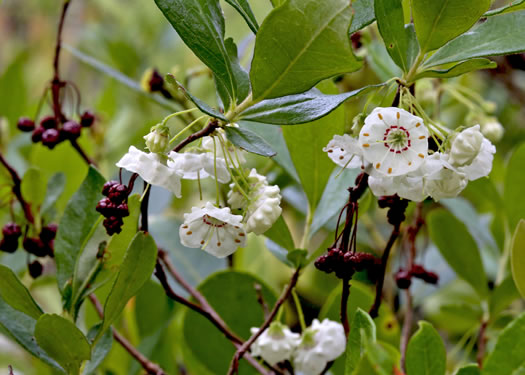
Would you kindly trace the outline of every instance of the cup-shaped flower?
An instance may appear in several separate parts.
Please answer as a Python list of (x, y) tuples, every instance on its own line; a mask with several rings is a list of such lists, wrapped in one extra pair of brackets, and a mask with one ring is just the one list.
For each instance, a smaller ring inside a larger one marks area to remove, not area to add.
[(341, 135), (343, 136), (335, 135), (330, 141), (327, 146), (323, 148), (323, 151), (327, 153), (331, 160), (338, 165), (345, 168), (361, 168), (363, 165), (363, 153), (356, 138), (354, 138), (347, 134)]
[(230, 175), (224, 159), (218, 156), (216, 157), (211, 153), (178, 153), (173, 151), (169, 153), (168, 166), (176, 171), (181, 175), (183, 179), (188, 179), (193, 180), (217, 176), (217, 180), (222, 183), (228, 183), (230, 180)]
[(453, 165), (458, 167), (470, 164), (476, 158), (480, 151), (484, 137), (480, 130), (480, 125), (476, 125), (466, 129), (457, 134), (452, 143), (449, 155), (449, 162)]
[(494, 117), (489, 117), (482, 125), (481, 130), (482, 134), (492, 142), (498, 142), (502, 139), (505, 130), (501, 123)]
[(177, 197), (181, 197), (181, 189), (180, 176), (174, 169), (170, 168), (166, 165), (165, 157), (162, 155), (154, 153), (146, 153), (137, 149), (136, 147), (130, 146), (128, 151), (116, 164), (116, 166), (138, 174), (143, 180), (152, 185), (163, 187), (175, 194)]
[(417, 117), (402, 109), (394, 107), (387, 108), (375, 108), (365, 120), (365, 124), (359, 133), (359, 143), (362, 149), (364, 159), (372, 164), (373, 168), (380, 173), (387, 176), (399, 176), (415, 170), (422, 164), (427, 156), (428, 148), (428, 131), (421, 118)]
[(184, 214), (184, 223), (180, 226), (179, 231), (180, 241), (184, 246), (192, 248), (200, 248), (213, 255), (219, 258), (225, 257), (236, 251), (238, 247), (243, 247), (246, 242), (246, 233), (241, 222), (243, 216), (231, 214), (230, 208), (221, 208), (215, 207), (212, 203), (207, 202), (204, 208), (193, 207), (191, 213)]
[[(251, 351), (252, 355), (261, 357), (272, 366), (282, 361), (291, 359), (292, 353), (294, 352), (300, 341), (300, 334), (291, 332), (288, 327), (279, 322), (273, 322), (257, 339), (251, 346)], [(258, 332), (260, 328), (251, 328), (252, 335)]]

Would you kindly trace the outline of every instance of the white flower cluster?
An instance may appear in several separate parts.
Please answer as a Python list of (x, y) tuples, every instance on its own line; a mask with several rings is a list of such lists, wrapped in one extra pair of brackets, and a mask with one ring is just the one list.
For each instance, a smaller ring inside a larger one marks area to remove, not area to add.
[(400, 108), (391, 107), (389, 108), (376, 108), (366, 118), (358, 139), (345, 135), (336, 135), (323, 150), (336, 164), (348, 168), (360, 167), (370, 175), (368, 182), (374, 195), (379, 196), (396, 194), (402, 198), (419, 202), (429, 196), (436, 200), (457, 196), (467, 186), (468, 182), (488, 175), (492, 167), (493, 155), (496, 150), (490, 141), (483, 136), (478, 125), (466, 129), (455, 135), (447, 151), (429, 153), (428, 144), (429, 132), (422, 119)]
[[(279, 187), (269, 185), (267, 179), (252, 169), (249, 175), (245, 177), (235, 172), (236, 177), (230, 185), (231, 190), (228, 194), (228, 203), (231, 207), (220, 208), (208, 202), (202, 207), (193, 207), (192, 212), (184, 215), (184, 223), (179, 227), (180, 240), (183, 245), (192, 248), (200, 248), (219, 258), (226, 257), (245, 245), (247, 233), (261, 234), (268, 230), (279, 217), (282, 211), (280, 206), (281, 198)], [(225, 184), (231, 181), (231, 169), (244, 173), (241, 166), (245, 161), (243, 153), (226, 140), (223, 131), (218, 130), (214, 136), (203, 137), (200, 148), (195, 151), (180, 153), (172, 151), (166, 154), (166, 150), (169, 144), (169, 133), (154, 127), (144, 138), (150, 153), (141, 151), (132, 146), (116, 165), (139, 175), (147, 183), (165, 188), (174, 193), (177, 197), (181, 197), (181, 179), (197, 180), (209, 177), (216, 178), (218, 182)], [(234, 215), (230, 208), (240, 211), (241, 215)]]
[[(299, 334), (291, 332), (289, 328), (278, 322), (272, 323), (268, 329), (261, 334), (251, 347), (251, 351), (254, 356), (259, 356), (272, 365), (285, 360), (292, 361), (295, 371), (304, 375), (319, 375), (324, 369), (328, 362), (332, 361), (339, 357), (345, 350), (346, 344), (346, 339), (343, 326), (339, 323), (325, 319), (321, 322), (315, 318), (311, 326), (304, 331), (301, 337)], [(252, 335), (257, 332), (259, 328), (251, 328)]]

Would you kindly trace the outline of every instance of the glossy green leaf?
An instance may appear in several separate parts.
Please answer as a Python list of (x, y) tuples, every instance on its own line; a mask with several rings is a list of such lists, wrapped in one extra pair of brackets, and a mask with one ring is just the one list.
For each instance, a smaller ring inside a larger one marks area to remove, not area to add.
[(352, 34), (361, 29), (367, 26), (372, 23), (375, 19), (374, 6), (374, 0), (353, 0), (352, 3), (352, 9), (354, 13), (351, 25), (349, 30), (349, 34)]
[(519, 36), (525, 33), (525, 11), (514, 12), (491, 17), (470, 31), (456, 38), (441, 48), (424, 63), (425, 68), (473, 58), (517, 53), (525, 51), (525, 40)]
[(62, 194), (64, 190), (66, 182), (66, 176), (62, 173), (56, 173), (48, 180), (45, 198), (41, 208), (42, 215), (44, 215), (50, 211), (51, 211)]
[[(84, 368), (83, 375), (95, 374), (97, 369), (108, 355), (112, 347), (113, 341), (113, 332), (109, 329), (102, 337), (98, 342), (92, 349), (91, 358), (86, 364)], [(96, 326), (92, 327), (89, 331), (87, 335), (88, 340), (91, 342), (95, 339), (102, 324), (97, 324)]]
[(488, 292), (487, 285), (487, 279), (476, 243), (469, 233), (464, 224), (447, 211), (443, 210), (436, 210), (429, 213), (427, 221), (431, 239), (438, 248), (440, 252), (447, 262), (456, 273), (460, 277), (469, 283), (481, 296), (485, 296)]
[(40, 207), (44, 201), (46, 194), (46, 187), (44, 179), (40, 171), (34, 168), (29, 168), (25, 173), (22, 179), (21, 185), (21, 189), (22, 195), (27, 201), (35, 207)]
[(483, 58), (474, 58), (474, 59), (463, 61), (453, 65), (444, 69), (437, 69), (427, 70), (422, 72), (417, 75), (415, 79), (428, 78), (449, 78), (459, 76), (472, 71), (484, 69), (492, 69), (497, 67), (497, 63), (493, 61)]
[[(396, 348), (386, 343), (369, 341), (365, 343), (367, 358), (372, 365), (375, 374), (384, 375), (389, 375), (394, 374), (399, 371), (398, 365), (400, 360), (400, 355)], [(370, 373), (361, 373), (359, 375), (367, 375)]]
[(28, 57), (28, 53), (21, 49), (22, 52), (7, 59), (8, 64), (0, 73), (0, 117), (6, 117), (11, 124), (16, 124), (19, 116), (27, 115), (25, 112), (28, 95), (26, 82), (27, 76), (24, 67)]
[(0, 265), (0, 297), (13, 308), (37, 320), (43, 313), (41, 309), (34, 300), (29, 292), (26, 288), (20, 281), (11, 269), (3, 265)]
[(254, 54), (250, 74), (253, 92), (253, 99), (257, 101), (264, 99), (274, 98), (303, 92), (310, 89), (323, 79), (340, 74), (358, 70), (362, 65), (353, 54), (347, 32), (349, 28), (352, 14), (350, 2), (343, 0), (290, 0), (272, 11), (265, 19), (257, 35)]
[(91, 346), (82, 332), (69, 320), (57, 315), (51, 314), (45, 314), (38, 319), (35, 328), (35, 338), (38, 344), (70, 374), (74, 375), (79, 374), (79, 370), (82, 362), (91, 358)]
[[(308, 199), (309, 206), (313, 213), (320, 199), (326, 184), (335, 165), (326, 155), (326, 153), (322, 150), (332, 138), (334, 134), (342, 134), (344, 127), (344, 112), (342, 107), (329, 115), (315, 121), (302, 126), (286, 127), (283, 128), (283, 134), (302, 185)], [(329, 82), (323, 82), (322, 89), (331, 92), (336, 90), (335, 86)]]
[(507, 325), (497, 338), (497, 341), (493, 351), (489, 355), (483, 363), (482, 375), (512, 375), (517, 373), (517, 370), (522, 369), (525, 364), (525, 314), (522, 314)]
[(221, 8), (218, 0), (154, 0), (157, 5), (185, 43), (195, 54), (199, 59), (211, 69), (219, 86), (225, 89), (228, 94), (228, 104), (244, 99), (238, 95), (238, 84), (234, 66), (231, 60), (229, 51), (224, 40), (225, 26)]
[(525, 186), (525, 175), (523, 172), (523, 167), (525, 164), (525, 143), (523, 143), (516, 148), (511, 157), (506, 168), (506, 173), (504, 187), (504, 206), (507, 214), (509, 229), (511, 233), (514, 233), (516, 227), (520, 220), (525, 218), (525, 201), (523, 198), (523, 186)]
[(264, 233), (264, 235), (288, 251), (292, 251), (295, 247), (293, 239), (287, 224), (281, 215), (276, 221), (272, 227)]
[(303, 93), (271, 99), (264, 100), (250, 107), (241, 113), (239, 118), (248, 121), (256, 121), (269, 124), (286, 125), (302, 124), (316, 120), (328, 114), (334, 110), (346, 100), (357, 97), (383, 85), (374, 85), (372, 86), (366, 86), (346, 93), (329, 95), (324, 94), (315, 88)]
[(151, 235), (143, 232), (138, 232), (130, 244), (127, 250), (118, 275), (113, 285), (104, 307), (104, 320), (102, 328), (99, 332), (103, 332), (107, 329), (115, 322), (130, 299), (135, 296), (142, 287), (150, 278), (155, 267), (157, 252), (157, 247)]
[(226, 0), (226, 2), (233, 6), (243, 17), (252, 31), (255, 33), (257, 33), (259, 26), (257, 22), (256, 18), (252, 11), (250, 6), (248, 0)]
[(271, 157), (276, 154), (271, 145), (258, 135), (247, 129), (241, 127), (237, 128), (229, 126), (224, 128), (228, 140), (236, 146), (246, 151), (263, 156), (267, 157)]
[(513, 236), (511, 250), (511, 263), (512, 275), (516, 286), (521, 295), (521, 296), (525, 298), (525, 276), (524, 272), (525, 268), (525, 220), (521, 219), (517, 226)]
[(87, 175), (84, 181), (78, 190), (72, 197), (68, 203), (60, 222), (54, 246), (57, 269), (57, 280), (60, 290), (64, 291), (65, 285), (72, 277), (77, 259), (80, 254), (84, 244), (95, 222), (99, 219), (100, 215), (95, 209), (97, 203), (102, 197), (101, 191), (106, 179), (94, 168), (90, 167)]
[(408, 344), (406, 356), (406, 367), (407, 375), (444, 375), (446, 371), (446, 351), (442, 340), (438, 333), (430, 323), (420, 321), (418, 330), (411, 338)]
[(164, 329), (173, 317), (174, 309), (176, 305), (174, 301), (166, 297), (164, 288), (157, 282), (149, 280), (136, 296), (135, 312), (135, 316), (140, 337), (144, 339), (154, 334), (160, 329)]
[(512, 276), (510, 275), (503, 280), (500, 284), (495, 287), (490, 296), (489, 306), (490, 316), (495, 317), (509, 306), (513, 302), (521, 297), (519, 292), (517, 289)]
[[(264, 313), (257, 299), (256, 284), (261, 285), (261, 293), (265, 302), (270, 306), (274, 305), (276, 298), (274, 294), (263, 281), (249, 274), (231, 271), (225, 271), (213, 275), (201, 284), (198, 289), (222, 318), (234, 333), (244, 339), (250, 337), (250, 327), (258, 327), (263, 323)], [(207, 319), (201, 315), (191, 310), (187, 310), (184, 317), (183, 327), (184, 337), (186, 344), (201, 365), (214, 374), (226, 374), (230, 362), (235, 352), (235, 348), (227, 338)], [(242, 359), (239, 369), (240, 374), (257, 374), (255, 370)]]
[(376, 341), (376, 327), (371, 317), (365, 311), (358, 307), (351, 323), (351, 328), (347, 342), (345, 358), (345, 375), (352, 375), (360, 360), (365, 350), (365, 343), (369, 341)]
[(420, 51), (420, 47), (417, 38), (414, 26), (413, 24), (406, 24), (405, 27), (405, 31), (407, 43), (406, 61), (406, 65), (409, 67), (413, 65)]
[[(232, 38), (228, 38), (224, 41), (231, 64), (233, 72), (237, 85), (237, 96), (239, 101), (247, 97), (251, 90), (251, 87), (249, 75), (241, 66), (239, 60), (237, 47)], [(227, 89), (215, 76), (214, 79), (216, 84), (219, 102), (219, 103), (226, 112), (231, 106), (231, 99)]]
[(405, 30), (402, 4), (402, 0), (374, 0), (374, 8), (379, 30), (389, 54), (395, 63), (404, 71), (408, 71), (410, 67), (407, 62), (408, 38), (408, 34)]
[(436, 49), (442, 46), (449, 41), (469, 30), (490, 7), (491, 0), (449, 0), (443, 1), (421, 0), (413, 0), (412, 5), (415, 28), (422, 52), (425, 53)]
[(525, 0), (514, 0), (516, 1), (512, 1), (508, 4), (502, 7), (491, 10), (486, 12), (483, 16), (486, 17), (513, 12), (525, 9)]
[(461, 368), (457, 371), (455, 375), (481, 375), (481, 372), (477, 364), (471, 364)]
[(283, 4), (286, 0), (270, 0), (274, 8), (279, 6)]

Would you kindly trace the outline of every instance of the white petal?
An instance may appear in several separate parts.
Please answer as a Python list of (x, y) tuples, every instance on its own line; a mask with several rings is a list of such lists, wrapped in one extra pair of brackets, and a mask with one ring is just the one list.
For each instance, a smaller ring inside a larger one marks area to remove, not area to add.
[(362, 152), (356, 139), (347, 134), (341, 135), (343, 136), (334, 135), (333, 139), (329, 142), (327, 146), (323, 148), (323, 151), (327, 153), (331, 160), (341, 167), (352, 168), (360, 168), (363, 162), (362, 157)]

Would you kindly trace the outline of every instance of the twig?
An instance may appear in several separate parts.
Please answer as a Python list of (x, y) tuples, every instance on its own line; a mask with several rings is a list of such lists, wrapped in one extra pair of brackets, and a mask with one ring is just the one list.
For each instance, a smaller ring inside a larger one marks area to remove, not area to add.
[[(125, 337), (120, 334), (114, 329), (112, 329), (114, 338), (133, 358), (139, 362), (143, 369), (150, 375), (166, 375), (165, 371), (158, 365), (152, 362), (141, 353), (127, 341)], [(98, 300), (94, 294), (90, 294), (89, 298), (96, 310), (101, 319), (104, 317), (102, 304)]]
[(238, 370), (238, 363), (240, 359), (244, 356), (246, 352), (250, 347), (257, 339), (269, 326), (276, 315), (279, 309), (289, 296), (296, 284), (299, 276), (300, 268), (298, 268), (294, 273), (287, 287), (281, 295), (268, 316), (257, 332), (252, 335), (240, 348), (238, 348), (231, 362), (228, 374), (229, 375), (235, 374)]
[(14, 375), (13, 369), (11, 365), (8, 365), (8, 371), (9, 371), (8, 375)]
[(206, 127), (201, 130), (190, 135), (185, 139), (178, 144), (173, 150), (173, 151), (178, 152), (188, 144), (202, 137), (210, 135), (213, 131), (219, 127), (217, 120), (211, 120)]
[(264, 319), (266, 319), (269, 315), (269, 309), (267, 304), (262, 293), (262, 288), (260, 284), (256, 283), (254, 286), (257, 296), (257, 300), (259, 304), (260, 304), (263, 311)]
[(482, 369), (483, 363), (483, 359), (485, 354), (487, 338), (486, 335), (486, 330), (488, 325), (488, 321), (487, 320), (483, 320), (481, 324), (478, 339), (478, 352), (476, 357), (479, 368)]
[(12, 182), (13, 180), (13, 185), (12, 189), (13, 193), (16, 197), (22, 207), (24, 214), (26, 218), (30, 223), (34, 223), (34, 218), (32, 214), (30, 205), (23, 197), (21, 191), (21, 179), (16, 171), (6, 160), (0, 152), (0, 162), (8, 171), (11, 176)]
[(79, 154), (88, 165), (92, 165), (96, 166), (96, 163), (90, 158), (88, 156), (82, 148), (78, 143), (77, 140), (70, 140), (70, 143), (72, 146)]
[(350, 333), (350, 328), (348, 318), (348, 301), (350, 293), (350, 281), (347, 277), (342, 280), (342, 290), (340, 310), (340, 318), (344, 328), (345, 334), (348, 338), (349, 331)]
[(149, 196), (150, 198), (151, 187), (148, 187), (148, 183), (144, 182), (144, 195), (142, 200), (140, 210), (141, 208), (141, 230), (147, 233), (149, 229), (148, 218)]

